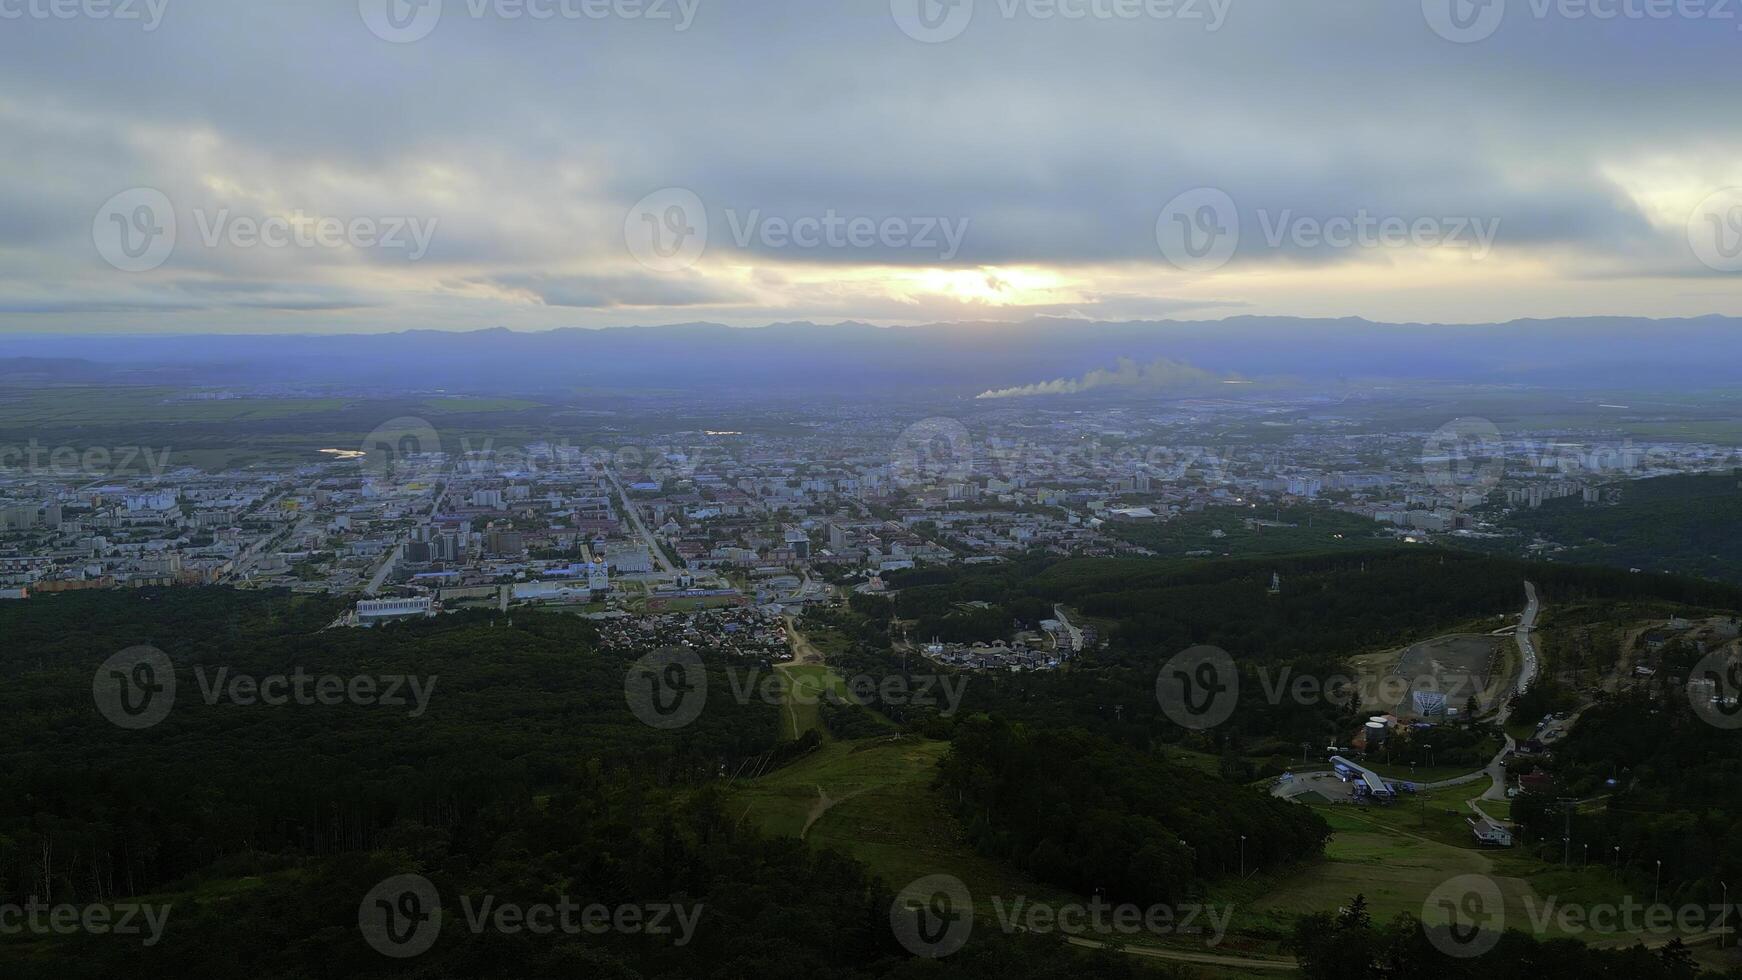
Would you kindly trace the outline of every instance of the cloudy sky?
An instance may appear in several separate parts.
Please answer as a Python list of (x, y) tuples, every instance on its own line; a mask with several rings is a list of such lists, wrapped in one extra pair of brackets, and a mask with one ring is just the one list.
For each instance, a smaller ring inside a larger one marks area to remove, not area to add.
[(1735, 110), (1742, 4), (1705, 0), (865, 0), (0, 0), (0, 331), (358, 331), (853, 319), (882, 323), (1012, 319), (1038, 313), (1105, 319), (1212, 317), (1257, 313), (1455, 322), (1567, 315), (1742, 315), (1742, 193), (1742, 114)]

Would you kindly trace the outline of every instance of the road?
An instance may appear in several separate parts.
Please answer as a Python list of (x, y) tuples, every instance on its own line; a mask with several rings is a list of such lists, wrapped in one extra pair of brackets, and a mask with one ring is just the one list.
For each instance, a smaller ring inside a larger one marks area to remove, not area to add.
[(825, 593), (828, 587), (825, 583), (813, 579), (809, 570), (807, 566), (800, 571), (803, 577), (801, 584), (787, 595), (784, 601), (793, 602), (807, 602), (812, 600), (820, 593)]
[[(1121, 948), (1122, 952), (1132, 955), (1177, 962), (1238, 968), (1285, 971), (1296, 971), (1300, 965), (1293, 959), (1281, 959), (1246, 957), (1237, 955), (1186, 951), (1169, 948), (1128, 944)], [(1106, 948), (1108, 944), (1079, 937), (1068, 937), (1067, 941), (1073, 945), (1086, 948), (1099, 949)]]
[[(799, 685), (804, 681), (787, 673), (794, 667), (823, 663), (823, 655), (797, 628), (794, 618), (789, 615), (783, 618), (793, 658), (792, 662), (776, 664), (775, 669), (784, 675), (787, 682), (783, 706), (791, 726), (794, 740), (801, 736), (798, 716), (793, 703), (793, 697), (799, 693)], [(806, 823), (806, 831), (819, 813)], [(815, 693), (822, 694), (820, 689)]]
[(605, 466), (605, 473), (617, 491), (626, 514), (649, 550), (651, 557), (657, 568), (666, 573), (672, 574), (676, 571), (667, 558), (664, 551), (642, 521), (638, 509), (630, 499), (626, 489), (613, 469)]
[[(1521, 658), (1520, 671), (1515, 693), (1524, 693), (1536, 677), (1538, 670), (1537, 654), (1532, 637), (1540, 606), (1534, 583), (1525, 581), (1527, 604), (1515, 635)], [(1498, 720), (1503, 726), (1510, 713), (1510, 698), (1501, 704)]]
[[(1540, 610), (1540, 604), (1534, 583), (1525, 581), (1527, 602), (1515, 634), (1520, 654), (1520, 666), (1517, 681), (1504, 690), (1499, 699), (1495, 720), (1502, 730), (1503, 745), (1484, 769), (1456, 777), (1421, 784), (1421, 789), (1428, 791), (1475, 783), (1487, 778), (1490, 784), (1479, 799), (1505, 800), (1507, 770), (1502, 761), (1516, 749), (1515, 741), (1503, 731), (1511, 712), (1511, 693), (1526, 691), (1540, 669), (1532, 636)], [(1292, 796), (1310, 789), (1305, 780), (1298, 780), (1291, 786), (1271, 791), (1278, 796)]]
[(1533, 633), (1540, 610), (1540, 604), (1534, 583), (1525, 581), (1527, 603), (1514, 636), (1521, 656), (1518, 678), (1510, 693), (1503, 693), (1496, 715), (1496, 723), (1502, 731), (1503, 744), (1498, 754), (1492, 759), (1485, 772), (1492, 782), (1482, 796), (1483, 800), (1504, 800), (1507, 780), (1504, 759), (1516, 749), (1514, 739), (1503, 731), (1512, 711), (1512, 694), (1521, 694), (1527, 690), (1536, 677), (1539, 669), (1537, 654), (1533, 640)]
[[(232, 562), (231, 571), (217, 579), (220, 584), (245, 582), (251, 575), (258, 560), (260, 551), (269, 541), (276, 540), (279, 535), (274, 533), (257, 539), (245, 547)], [(243, 517), (262, 511), (270, 512), (272, 508), (288, 495), (289, 490), (275, 492), (260, 503), (244, 512)], [(309, 519), (305, 518), (297, 524), (292, 533), (300, 534), (307, 524)]]
[[(378, 566), (364, 590), (365, 595), (372, 597), (379, 594), (389, 576), (403, 555), (405, 546), (410, 540), (409, 533), (400, 538), (384, 555), (382, 563)], [(429, 515), (432, 519), (440, 513), (447, 489), (444, 485), (437, 489), (429, 510)]]
[(383, 560), (364, 589), (365, 594), (372, 597), (378, 595), (386, 580), (396, 566), (399, 559), (402, 555), (407, 539), (403, 538), (396, 542), (385, 554)]

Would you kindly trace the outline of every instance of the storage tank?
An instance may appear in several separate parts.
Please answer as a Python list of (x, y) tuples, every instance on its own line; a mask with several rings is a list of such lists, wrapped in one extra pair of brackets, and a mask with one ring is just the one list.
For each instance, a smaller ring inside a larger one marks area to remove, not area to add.
[(1369, 751), (1385, 742), (1388, 734), (1388, 729), (1386, 723), (1382, 721), (1370, 721), (1365, 725), (1367, 742)]

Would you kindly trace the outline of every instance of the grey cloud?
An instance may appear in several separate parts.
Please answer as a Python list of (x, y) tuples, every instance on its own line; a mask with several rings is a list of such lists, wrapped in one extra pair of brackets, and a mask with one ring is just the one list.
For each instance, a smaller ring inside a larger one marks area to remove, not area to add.
[[(606, 312), (623, 307), (728, 308), (755, 300), (698, 276), (573, 275), (569, 269), (624, 261), (620, 218), (633, 201), (661, 186), (691, 187), (714, 210), (716, 246), (729, 236), (720, 210), (972, 221), (955, 265), (1160, 263), (1152, 228), (1161, 205), (1196, 185), (1225, 188), (1246, 212), (1499, 217), (1502, 250), (1588, 252), (1571, 274), (1616, 263), (1668, 276), (1697, 274), (1684, 245), (1653, 223), (1611, 179), (1613, 163), (1694, 152), (1732, 158), (1742, 145), (1742, 119), (1713, 106), (1735, 65), (1735, 23), (1537, 20), (1516, 3), (1500, 33), (1480, 45), (1450, 45), (1430, 32), (1416, 2), (1237, 0), (1219, 32), (1180, 23), (1005, 19), (985, 0), (966, 33), (945, 45), (916, 44), (895, 28), (885, 0), (703, 0), (699, 20), (682, 34), (652, 22), (471, 20), (454, 0), (435, 34), (413, 45), (387, 44), (365, 30), (354, 0), (267, 4), (178, 0), (153, 34), (112, 23), (17, 21), (0, 35), (0, 238), (34, 249), (30, 295), (0, 290), (0, 313), (77, 306), (95, 206), (130, 185), (161, 186), (178, 201), (217, 207), (258, 191), (275, 206), (440, 216), (429, 261), (455, 279), (523, 290), (547, 307)], [(505, 308), (394, 292), (325, 296), (320, 279), (359, 266), (395, 267), (393, 254), (266, 256), (181, 248), (167, 273), (282, 282), (291, 299), (264, 305), (284, 310), (380, 309), (383, 324), (492, 322)], [(746, 263), (939, 265), (936, 255), (913, 249), (729, 249)], [(1234, 265), (1336, 263), (1354, 256), (1318, 248), (1242, 249)], [(858, 310), (816, 294), (779, 315), (901, 316), (898, 304)], [(1127, 301), (1133, 316), (1168, 311), (1163, 300), (1134, 297)]]
[(501, 288), (529, 293), (548, 306), (606, 309), (620, 307), (664, 306), (677, 307), (724, 303), (745, 299), (745, 295), (734, 290), (722, 289), (699, 277), (644, 275), (579, 275), (559, 276), (527, 275), (495, 277), (481, 282)]

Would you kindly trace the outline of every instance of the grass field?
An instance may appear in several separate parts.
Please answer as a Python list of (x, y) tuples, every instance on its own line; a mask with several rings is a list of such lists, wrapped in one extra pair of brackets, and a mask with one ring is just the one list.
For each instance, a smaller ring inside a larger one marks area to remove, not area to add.
[[(936, 767), (948, 748), (947, 743), (900, 736), (852, 742), (832, 742), (773, 774), (734, 785), (730, 797), (734, 811), (771, 833), (803, 837), (812, 846), (837, 849), (863, 862), (896, 892), (924, 877), (945, 873), (961, 880), (974, 900), (976, 919), (989, 926), (997, 922), (997, 900), (1007, 909), (1020, 900), (1057, 905), (1082, 902), (1086, 899), (1035, 881), (1008, 865), (979, 855), (960, 835), (959, 824), (934, 787)], [(1162, 942), (1152, 937), (1128, 937), (1127, 948), (1145, 950), (1159, 968), (1167, 959), (1186, 958), (1188, 975), (1227, 977), (1287, 977), (1289, 972), (1190, 962), (1191, 958), (1277, 954), (1234, 938), (1224, 946), (1207, 950), (1199, 941)]]
[[(1464, 800), (1481, 790), (1480, 785), (1439, 790), (1385, 809), (1304, 799), (1324, 816), (1334, 830), (1324, 857), (1278, 873), (1218, 882), (1204, 899), (1213, 905), (1234, 905), (1232, 925), (1216, 956), (1286, 957), (1283, 944), (1298, 914), (1337, 909), (1362, 893), (1378, 922), (1406, 913), (1437, 925), (1445, 912), (1426, 906), (1434, 888), (1462, 874), (1492, 877), (1504, 897), (1506, 925), (1531, 932), (1551, 905), (1618, 902), (1628, 889), (1600, 865), (1567, 868), (1542, 860), (1526, 849), (1492, 850), (1476, 847), (1466, 824)], [(935, 873), (959, 877), (974, 897), (977, 918), (994, 921), (993, 895), (1008, 904), (1014, 896), (1056, 903), (1083, 900), (1034, 881), (1008, 865), (980, 856), (959, 836), (958, 823), (934, 788), (935, 770), (948, 744), (905, 736), (854, 742), (831, 742), (779, 772), (732, 787), (734, 810), (769, 832), (802, 837), (812, 845), (838, 849), (862, 861), (894, 889)], [(1286, 976), (1276, 971), (1192, 964), (1188, 969), (1218, 976)], [(1129, 944), (1174, 954), (1200, 955), (1205, 949), (1138, 941)], [(1607, 945), (1627, 942), (1633, 937), (1583, 935), (1578, 938)], [(1558, 935), (1560, 928), (1550, 920), (1543, 934)]]
[(930, 874), (951, 874), (961, 879), (976, 897), (976, 905), (994, 895), (1060, 896), (1058, 891), (1037, 884), (1014, 870), (979, 855), (959, 835), (957, 822), (933, 788), (937, 764), (947, 750), (947, 743), (904, 737), (826, 744), (810, 755), (770, 775), (734, 786), (733, 798), (742, 815), (772, 833), (800, 836), (816, 846), (836, 848), (860, 860), (895, 888)]
[[(1422, 783), (1434, 782), (1466, 775), (1484, 767), (1485, 763), (1480, 765), (1440, 766), (1429, 767), (1424, 765), (1412, 767), (1406, 764), (1390, 764), (1382, 762), (1366, 762), (1367, 767), (1390, 779), (1398, 779)], [(1493, 741), (1493, 748), (1497, 750), (1500, 742), (1496, 737)], [(1486, 788), (1487, 783), (1482, 783), (1477, 791)]]
[[(1356, 894), (1365, 895), (1376, 920), (1387, 920), (1404, 911), (1420, 917), (1428, 895), (1439, 883), (1462, 874), (1490, 874), (1495, 866), (1484, 852), (1451, 846), (1436, 840), (1414, 836), (1366, 819), (1369, 813), (1346, 806), (1319, 807), (1335, 832), (1326, 849), (1326, 860), (1273, 880), (1256, 880), (1229, 889), (1228, 899), (1239, 905), (1234, 928), (1239, 931), (1282, 938), (1300, 913), (1316, 910), (1333, 910), (1349, 903)], [(1524, 910), (1520, 898), (1530, 890), (1526, 883), (1516, 881), (1502, 886), (1510, 907), (1517, 902), (1520, 916)]]
[(845, 681), (828, 668), (820, 664), (783, 665), (778, 668), (787, 680), (785, 709), (788, 723), (782, 734), (794, 740), (807, 731), (816, 730), (826, 742), (831, 737), (821, 723), (819, 702), (824, 697), (851, 700)]
[(463, 398), (427, 399), (424, 404), (436, 413), (487, 412), (523, 411), (540, 407), (539, 403), (516, 399)]

